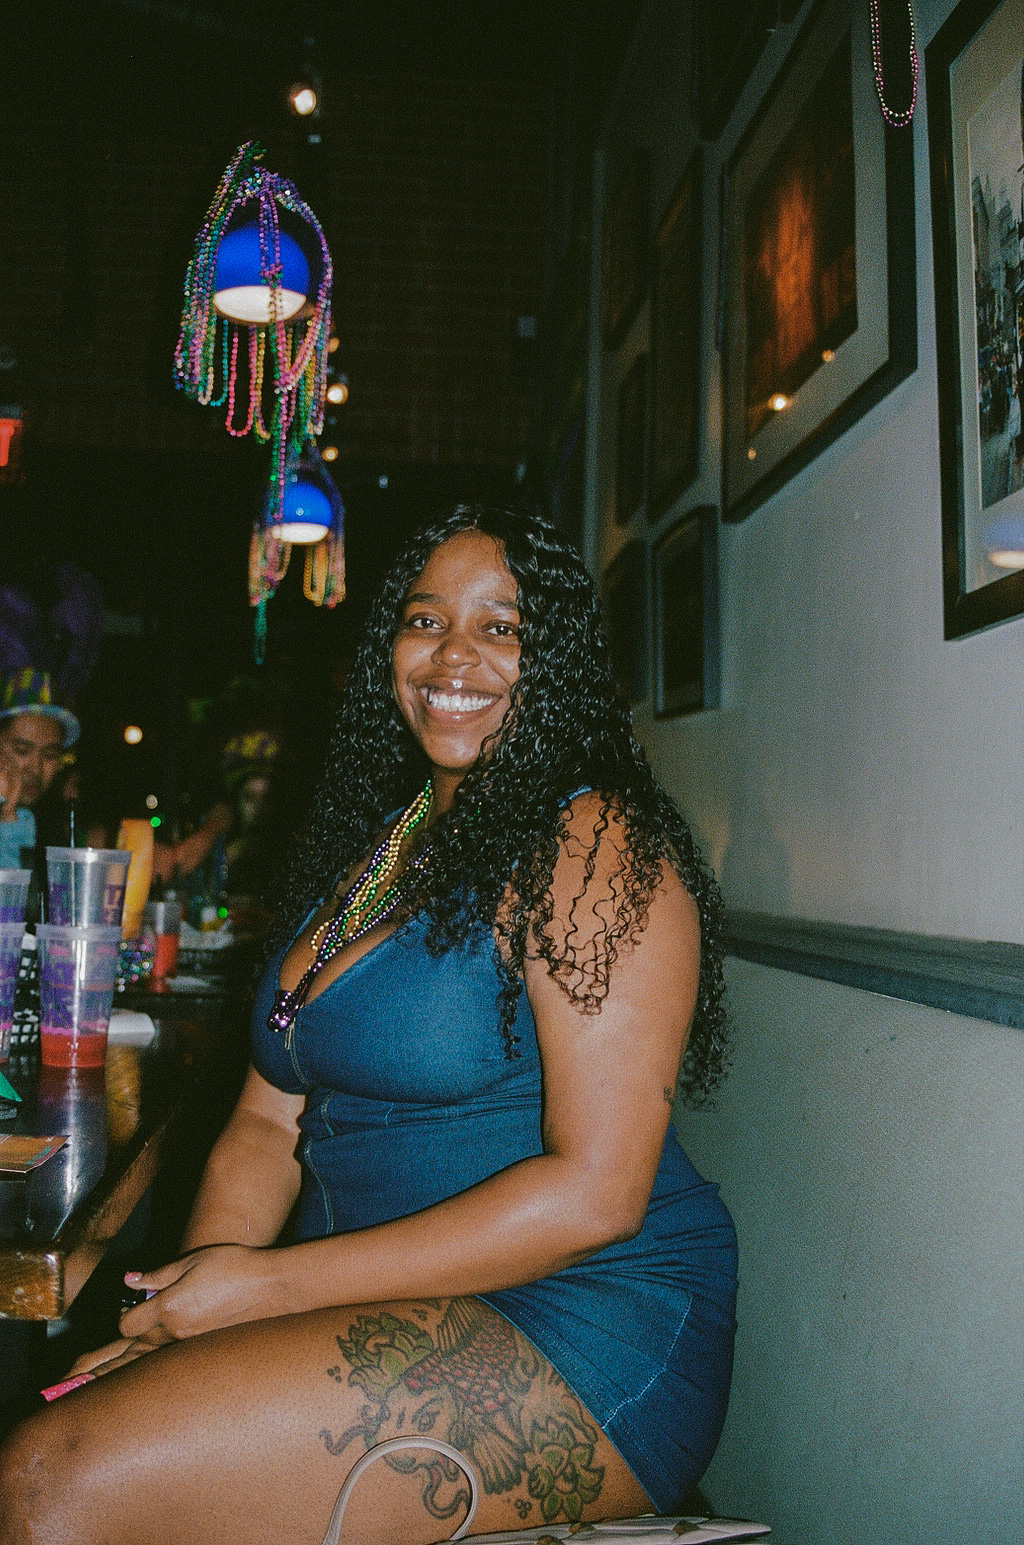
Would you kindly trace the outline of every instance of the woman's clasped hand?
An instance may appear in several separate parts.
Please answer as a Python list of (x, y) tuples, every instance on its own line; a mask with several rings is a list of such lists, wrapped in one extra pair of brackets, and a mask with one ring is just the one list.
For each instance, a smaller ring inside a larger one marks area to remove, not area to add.
[(119, 1322), (122, 1338), (79, 1358), (70, 1370), (72, 1375), (89, 1372), (98, 1377), (149, 1351), (169, 1343), (231, 1325), (289, 1312), (282, 1302), (282, 1289), (272, 1267), (276, 1251), (234, 1244), (205, 1247), (149, 1273), (127, 1273), (125, 1279), (128, 1287), (153, 1294), (124, 1311)]
[(288, 861), (252, 1020), (252, 1063), (236, 1107), (208, 1160), (177, 1260), (125, 1280), (144, 1299), (123, 1312), (120, 1339), (75, 1365), (93, 1378), (21, 1424), (0, 1459), (0, 1544), (313, 1545), (340, 1537), (374, 1545), (420, 1545), (454, 1536), (678, 1510), (709, 1461), (725, 1419), (735, 1326), (736, 1240), (726, 1206), (681, 1150), (670, 1121), (674, 1098), (707, 1102), (727, 1068), (719, 892), (675, 803), (656, 781), (617, 694), (593, 585), (576, 551), (543, 519), (512, 511), (464, 505), (418, 534), (383, 581), (350, 674), (311, 816)]

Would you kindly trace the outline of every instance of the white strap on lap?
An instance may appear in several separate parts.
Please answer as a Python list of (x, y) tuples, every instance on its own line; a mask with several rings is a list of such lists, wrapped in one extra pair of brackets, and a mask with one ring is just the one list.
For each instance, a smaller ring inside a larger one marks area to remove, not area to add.
[(470, 1500), (467, 1515), (460, 1527), (449, 1537), (452, 1542), (461, 1539), (466, 1535), (477, 1509), (480, 1487), (477, 1472), (465, 1456), (452, 1446), (438, 1439), (425, 1436), (404, 1436), (383, 1441), (363, 1454), (352, 1468), (339, 1493), (322, 1545), (339, 1545), (341, 1526), (344, 1512), (356, 1482), (376, 1459), (397, 1451), (413, 1449), (434, 1451), (453, 1461), (466, 1476), (470, 1486)]

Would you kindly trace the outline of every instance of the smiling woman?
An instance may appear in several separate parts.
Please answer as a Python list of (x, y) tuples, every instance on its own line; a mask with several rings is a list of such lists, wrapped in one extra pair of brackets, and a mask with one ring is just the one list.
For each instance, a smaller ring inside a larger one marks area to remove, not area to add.
[(476, 761), (485, 742), (499, 734), (511, 704), (511, 692), (520, 675), (518, 585), (503, 560), (501, 543), (479, 531), (469, 530), (457, 534), (433, 552), (404, 604), (393, 653), (393, 688), (402, 715), (432, 765), (433, 789), (439, 815), (449, 808), (460, 780)]
[[(710, 1458), (725, 1414), (734, 1331), (735, 1235), (716, 1188), (697, 1175), (668, 1126), (674, 1089), (701, 1100), (724, 1073), (719, 896), (682, 818), (655, 781), (615, 695), (593, 587), (578, 556), (539, 519), (467, 506), (422, 533), (402, 556), (378, 597), (349, 683), (309, 830), (297, 846), (253, 1020), (253, 1063), (237, 1109), (212, 1154), (179, 1259), (130, 1283), (153, 1294), (122, 1317), (123, 1339), (77, 1366), (99, 1376), (20, 1428), (5, 1451), (0, 1479), (0, 1542), (262, 1545), (335, 1539), (331, 1509), (350, 1476), (356, 1479), (345, 1531), (369, 1545), (413, 1545), (444, 1536), (678, 1509)], [(361, 1458), (379, 1448), (381, 1459), (362, 1480)]]

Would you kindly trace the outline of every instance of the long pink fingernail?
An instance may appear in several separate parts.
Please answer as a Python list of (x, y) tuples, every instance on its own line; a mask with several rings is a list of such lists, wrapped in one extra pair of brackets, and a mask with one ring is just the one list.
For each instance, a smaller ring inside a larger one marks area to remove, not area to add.
[(97, 1376), (89, 1371), (63, 1381), (53, 1386), (44, 1389), (40, 1391), (43, 1398), (50, 1402), (79, 1387), (94, 1380)]

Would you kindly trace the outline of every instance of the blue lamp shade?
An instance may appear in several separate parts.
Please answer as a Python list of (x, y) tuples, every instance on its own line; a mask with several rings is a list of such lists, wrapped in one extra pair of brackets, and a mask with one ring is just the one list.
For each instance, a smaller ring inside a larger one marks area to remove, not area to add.
[(258, 222), (251, 221), (228, 230), (221, 239), (217, 251), (214, 287), (214, 304), (217, 311), (230, 320), (247, 324), (266, 323), (271, 320), (271, 295), (276, 290), (276, 320), (285, 322), (296, 316), (307, 304), (310, 288), (310, 267), (308, 259), (295, 239), (282, 229), (279, 233), (279, 252), (282, 269), (280, 287), (272, 287), (261, 275), (260, 243)]
[(280, 541), (298, 544), (313, 544), (320, 541), (330, 529), (333, 515), (331, 502), (326, 491), (294, 472), (286, 481), (280, 521), (275, 521), (270, 529)]
[(990, 562), (997, 567), (1012, 570), (1024, 569), (1024, 517), (1017, 515), (1005, 515), (988, 522), (983, 529), (982, 538)]

